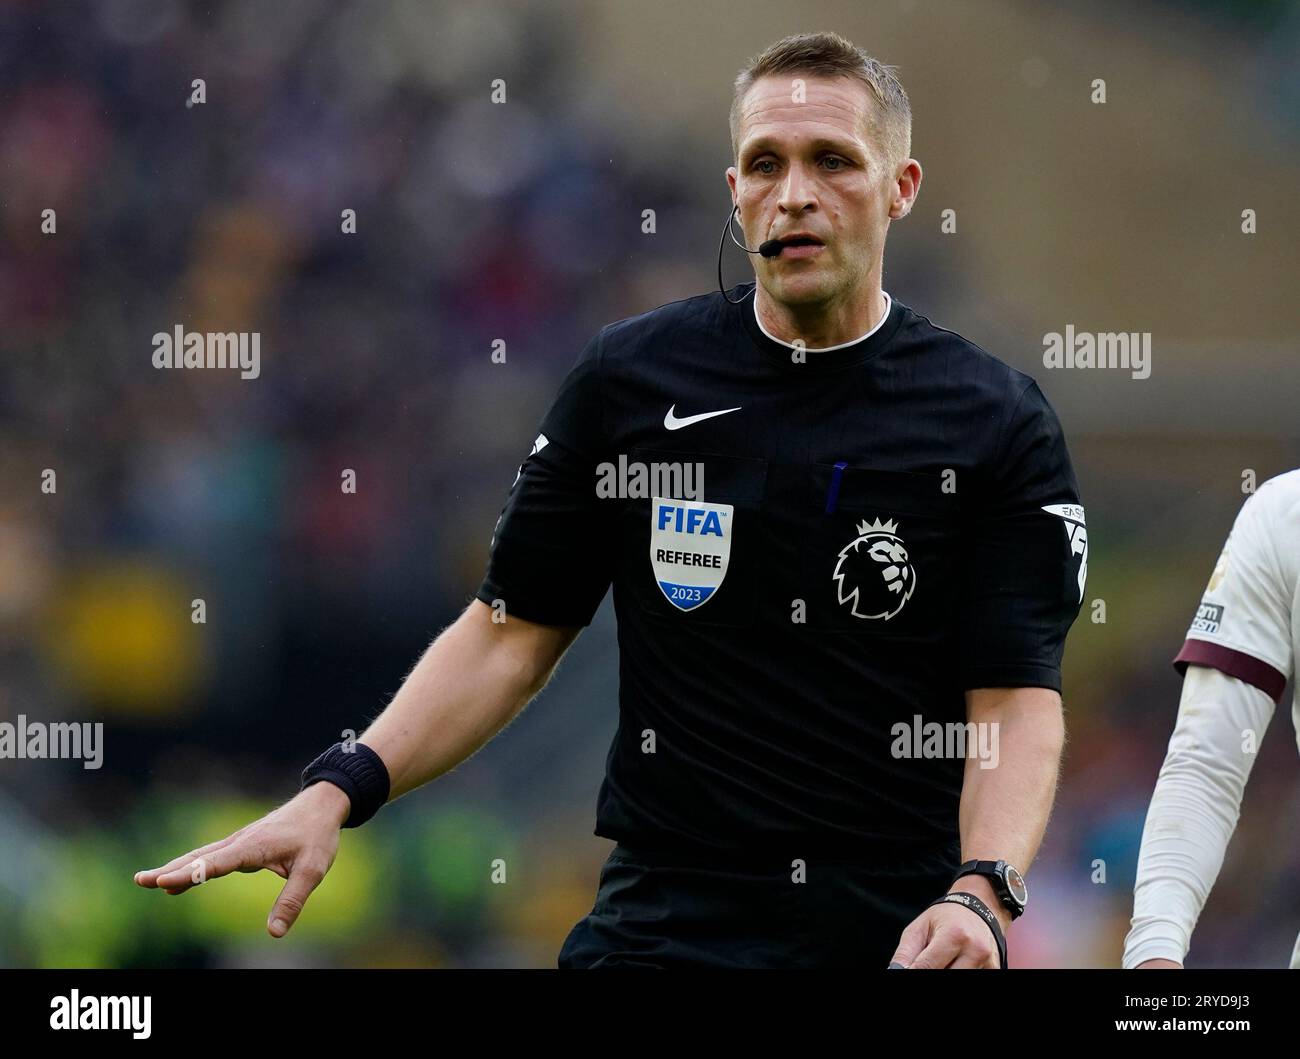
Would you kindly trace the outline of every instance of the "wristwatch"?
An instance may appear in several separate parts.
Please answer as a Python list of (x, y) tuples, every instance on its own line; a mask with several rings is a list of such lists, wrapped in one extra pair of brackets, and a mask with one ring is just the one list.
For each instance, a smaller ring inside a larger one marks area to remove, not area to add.
[(994, 890), (1003, 905), (1010, 913), (1013, 920), (1023, 914), (1028, 900), (1028, 894), (1025, 882), (1019, 871), (1004, 860), (972, 860), (962, 864), (954, 877), (953, 882), (969, 874), (976, 874), (989, 878)]

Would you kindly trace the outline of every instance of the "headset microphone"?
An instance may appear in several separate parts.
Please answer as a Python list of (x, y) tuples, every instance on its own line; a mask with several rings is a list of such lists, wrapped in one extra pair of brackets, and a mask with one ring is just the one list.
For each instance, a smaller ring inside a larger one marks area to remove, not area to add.
[(722, 275), (722, 254), (727, 234), (731, 234), (732, 241), (741, 249), (750, 254), (759, 254), (766, 258), (776, 257), (780, 254), (784, 245), (783, 241), (779, 239), (771, 239), (762, 243), (757, 250), (751, 250), (736, 239), (732, 226), (732, 222), (738, 211), (738, 206), (733, 206), (719, 244), (718, 261), (718, 275), (719, 289), (725, 299), (732, 304), (740, 304), (744, 299), (734, 300), (730, 299), (723, 286)]

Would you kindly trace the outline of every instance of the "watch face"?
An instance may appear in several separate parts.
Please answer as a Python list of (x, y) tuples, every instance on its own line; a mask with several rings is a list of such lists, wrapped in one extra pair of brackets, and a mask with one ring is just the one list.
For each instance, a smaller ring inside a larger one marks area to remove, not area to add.
[(1014, 900), (1023, 907), (1027, 902), (1028, 897), (1026, 885), (1022, 876), (1014, 867), (1007, 865), (1004, 871), (1004, 877), (1008, 888)]

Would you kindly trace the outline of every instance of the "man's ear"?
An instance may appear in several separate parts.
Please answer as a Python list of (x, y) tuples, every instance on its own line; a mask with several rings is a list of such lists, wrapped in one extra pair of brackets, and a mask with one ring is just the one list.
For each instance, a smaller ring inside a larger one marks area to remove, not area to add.
[(733, 206), (737, 203), (737, 199), (736, 183), (738, 175), (738, 171), (734, 165), (726, 169), (725, 174), (728, 186), (730, 190)]
[(919, 192), (922, 178), (922, 172), (919, 162), (910, 158), (901, 164), (895, 184), (894, 195), (890, 204), (889, 217), (894, 220), (902, 219), (910, 213)]

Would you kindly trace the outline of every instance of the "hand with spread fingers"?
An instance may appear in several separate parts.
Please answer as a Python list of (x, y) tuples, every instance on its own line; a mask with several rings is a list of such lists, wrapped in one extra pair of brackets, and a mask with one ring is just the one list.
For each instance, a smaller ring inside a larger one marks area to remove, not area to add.
[(350, 811), (350, 799), (340, 788), (329, 782), (318, 782), (306, 788), (288, 802), (223, 839), (185, 853), (158, 868), (137, 872), (134, 878), (139, 886), (163, 890), (170, 895), (179, 895), (200, 884), (236, 872), (254, 872), (265, 868), (287, 880), (267, 919), (267, 930), (275, 938), (283, 937), (297, 919), (309, 897), (331, 867), (337, 853), (341, 829)]

